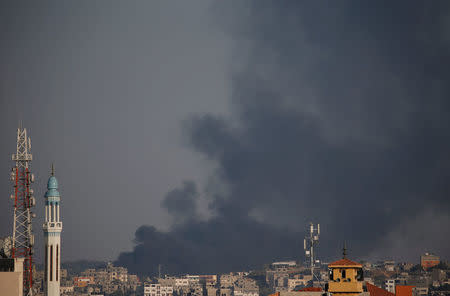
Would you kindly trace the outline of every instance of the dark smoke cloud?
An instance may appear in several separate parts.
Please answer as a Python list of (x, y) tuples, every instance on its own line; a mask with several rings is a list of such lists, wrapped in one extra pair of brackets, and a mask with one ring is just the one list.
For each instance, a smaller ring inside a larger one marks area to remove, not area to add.
[(162, 202), (162, 207), (167, 209), (168, 213), (174, 217), (175, 221), (180, 222), (186, 219), (189, 219), (196, 216), (197, 212), (196, 202), (199, 194), (196, 187), (195, 183), (191, 181), (185, 181), (181, 189), (175, 189), (167, 193), (166, 197)]
[[(321, 250), (322, 259), (336, 258), (343, 239), (350, 245), (351, 257), (386, 256), (417, 261), (420, 251), (435, 251), (445, 258), (450, 254), (449, 212), (450, 144), (450, 6), (447, 2), (343, 2), (258, 2), (238, 12), (227, 7), (218, 9), (226, 16), (220, 19), (221, 23), (237, 39), (235, 72), (233, 76), (234, 119), (229, 119), (208, 115), (193, 117), (185, 130), (193, 148), (216, 164), (218, 168), (212, 179), (217, 186), (208, 185), (207, 195), (214, 217), (207, 221), (187, 220), (165, 233), (144, 225), (136, 233), (136, 246), (133, 252), (121, 254), (118, 261), (135, 271), (145, 273), (151, 271), (146, 267), (161, 263), (168, 266), (168, 272), (201, 272), (235, 270), (253, 267), (277, 258), (298, 258), (301, 250), (300, 236), (308, 221), (320, 222), (323, 230)], [(437, 227), (430, 219), (444, 223), (439, 231), (430, 231), (429, 226)], [(415, 245), (414, 252), (407, 249), (407, 245)]]

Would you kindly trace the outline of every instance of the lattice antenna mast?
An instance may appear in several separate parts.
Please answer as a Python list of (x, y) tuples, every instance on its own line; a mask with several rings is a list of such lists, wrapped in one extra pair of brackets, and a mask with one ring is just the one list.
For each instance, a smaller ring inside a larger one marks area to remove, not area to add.
[(34, 237), (32, 233), (32, 219), (36, 215), (30, 211), (35, 204), (35, 199), (33, 195), (33, 191), (30, 184), (34, 182), (34, 176), (31, 172), (31, 163), (32, 159), (31, 148), (31, 141), (27, 134), (26, 129), (21, 126), (17, 129), (17, 147), (16, 154), (12, 154), (12, 160), (15, 161), (15, 167), (12, 168), (11, 179), (14, 183), (14, 193), (11, 197), (14, 201), (14, 219), (13, 230), (12, 253), (12, 258), (24, 258), (24, 272), (23, 274), (24, 286), (23, 294), (27, 296), (32, 296), (33, 293), (32, 264)]
[(319, 241), (320, 229), (320, 224), (317, 224), (317, 228), (316, 226), (315, 228), (313, 223), (309, 223), (309, 230), (308, 228), (309, 233), (305, 236), (304, 241), (304, 248), (306, 260), (306, 264), (310, 267), (311, 271), (311, 275), (314, 276), (314, 272), (315, 264), (321, 262), (318, 260), (316, 260), (315, 247), (318, 243)]

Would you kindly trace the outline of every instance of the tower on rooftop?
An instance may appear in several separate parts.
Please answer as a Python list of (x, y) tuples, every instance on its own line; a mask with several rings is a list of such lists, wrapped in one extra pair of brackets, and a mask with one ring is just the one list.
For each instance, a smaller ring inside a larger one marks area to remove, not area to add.
[(347, 254), (347, 249), (344, 243), (343, 254), (343, 259), (339, 260), (328, 265), (329, 271), (329, 279), (327, 291), (333, 294), (333, 295), (348, 296), (358, 295), (363, 292), (363, 280), (364, 280), (362, 264), (352, 261), (346, 258)]

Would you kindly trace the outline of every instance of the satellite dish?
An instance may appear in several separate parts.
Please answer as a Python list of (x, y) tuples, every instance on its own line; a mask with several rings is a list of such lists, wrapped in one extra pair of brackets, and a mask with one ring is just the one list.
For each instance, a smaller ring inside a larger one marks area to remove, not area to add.
[(7, 238), (0, 239), (0, 256), (4, 257), (5, 258), (9, 258), (11, 257), (12, 245), (12, 241), (11, 237), (5, 237)]

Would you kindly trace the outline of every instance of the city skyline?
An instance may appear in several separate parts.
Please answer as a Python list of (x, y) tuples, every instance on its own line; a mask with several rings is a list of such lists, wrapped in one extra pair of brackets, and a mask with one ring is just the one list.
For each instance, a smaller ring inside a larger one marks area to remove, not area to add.
[(353, 259), (396, 258), (402, 261), (418, 260), (419, 255), (429, 250), (447, 259), (450, 254), (449, 178), (450, 166), (447, 155), (450, 147), (449, 28), (450, 7), (445, 1), (424, 5), (417, 1), (389, 4), (390, 9), (379, 3), (350, 4), (347, 0), (329, 7), (311, 3), (283, 3), (269, 2), (234, 5), (212, 1), (154, 2), (136, 4), (73, 2), (20, 5), (11, 2), (0, 4), (0, 15), (7, 25), (0, 30), (0, 36), (7, 46), (0, 48), (2, 92), (0, 96), (0, 170), (3, 176), (0, 180), (4, 206), (0, 208), (0, 237), (12, 234), (11, 183), (7, 177), (11, 169), (18, 121), (22, 121), (32, 139), (35, 203), (36, 262), (43, 262), (42, 231), (45, 185), (50, 164), (54, 161), (64, 198), (63, 262), (83, 259), (116, 261), (126, 266), (163, 260), (173, 270), (180, 270), (193, 257), (205, 271), (217, 266), (225, 270), (302, 256), (304, 229), (309, 221), (322, 224), (320, 255), (325, 261), (338, 257), (343, 240), (348, 241)]

